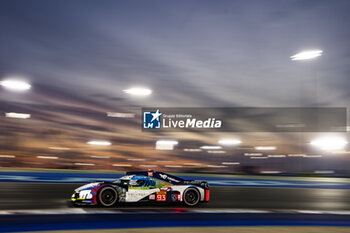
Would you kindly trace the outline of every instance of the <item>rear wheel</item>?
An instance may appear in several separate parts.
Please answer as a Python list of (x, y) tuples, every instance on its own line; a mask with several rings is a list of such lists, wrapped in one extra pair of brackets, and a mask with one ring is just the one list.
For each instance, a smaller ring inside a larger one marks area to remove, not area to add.
[(194, 206), (198, 204), (200, 200), (200, 195), (199, 191), (195, 188), (189, 188), (185, 190), (183, 194), (183, 199), (184, 203), (188, 206)]
[(104, 187), (99, 191), (98, 196), (98, 203), (103, 206), (105, 207), (109, 207), (114, 205), (117, 201), (118, 197), (117, 191), (112, 187), (111, 187), (107, 186), (109, 187)]

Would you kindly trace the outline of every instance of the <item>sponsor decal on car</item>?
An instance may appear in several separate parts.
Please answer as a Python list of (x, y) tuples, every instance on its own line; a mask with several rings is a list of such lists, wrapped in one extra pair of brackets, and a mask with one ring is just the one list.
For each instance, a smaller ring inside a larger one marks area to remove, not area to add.
[(157, 192), (156, 199), (156, 201), (166, 201), (166, 192)]
[(175, 182), (180, 182), (180, 181), (168, 176), (169, 175), (163, 174), (160, 173), (159, 175), (162, 179), (167, 180), (169, 180)]
[(160, 188), (160, 191), (170, 191), (173, 189), (169, 186), (165, 187)]
[(155, 194), (153, 194), (149, 196), (149, 200), (155, 200)]

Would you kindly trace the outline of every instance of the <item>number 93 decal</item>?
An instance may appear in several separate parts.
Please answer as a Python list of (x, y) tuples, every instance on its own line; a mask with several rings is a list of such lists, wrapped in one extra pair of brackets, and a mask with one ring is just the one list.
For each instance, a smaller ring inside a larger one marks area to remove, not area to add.
[(157, 192), (156, 199), (156, 201), (166, 201), (166, 192)]

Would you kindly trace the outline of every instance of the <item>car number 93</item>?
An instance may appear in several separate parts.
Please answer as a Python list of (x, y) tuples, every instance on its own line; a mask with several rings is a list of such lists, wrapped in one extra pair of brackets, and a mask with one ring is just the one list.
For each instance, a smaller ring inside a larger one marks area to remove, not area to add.
[(157, 192), (156, 197), (156, 201), (166, 201), (166, 192)]

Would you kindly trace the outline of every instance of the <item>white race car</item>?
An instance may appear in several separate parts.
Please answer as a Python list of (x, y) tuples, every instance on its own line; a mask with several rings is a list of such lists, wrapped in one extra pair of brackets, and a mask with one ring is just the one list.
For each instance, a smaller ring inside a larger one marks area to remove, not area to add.
[(210, 198), (210, 193), (208, 183), (204, 181), (185, 180), (175, 176), (160, 172), (149, 170), (151, 171), (135, 172), (127, 172), (126, 175), (112, 182), (96, 182), (85, 185), (75, 189), (71, 199), (73, 205), (98, 205), (106, 207), (117, 206), (118, 203), (123, 202), (161, 202), (168, 203), (170, 202), (183, 203), (189, 206), (194, 206), (201, 202), (208, 202)]

